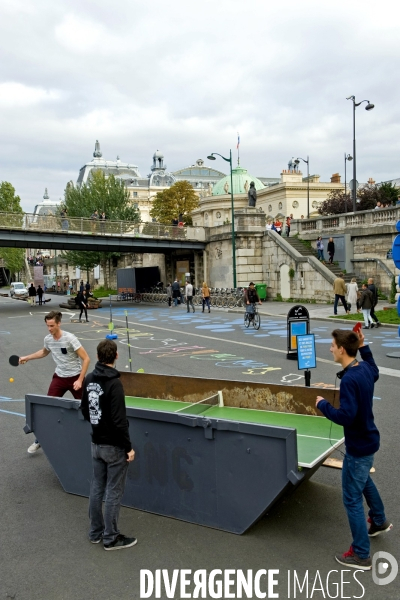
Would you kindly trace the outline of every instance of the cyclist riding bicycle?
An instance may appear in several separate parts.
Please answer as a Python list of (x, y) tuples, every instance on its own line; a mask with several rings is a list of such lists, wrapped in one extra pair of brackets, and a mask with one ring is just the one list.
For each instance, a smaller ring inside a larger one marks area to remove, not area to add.
[(246, 311), (249, 315), (250, 320), (252, 320), (254, 316), (256, 301), (261, 305), (262, 303), (255, 288), (254, 282), (250, 282), (249, 287), (244, 289), (244, 295), (246, 307)]

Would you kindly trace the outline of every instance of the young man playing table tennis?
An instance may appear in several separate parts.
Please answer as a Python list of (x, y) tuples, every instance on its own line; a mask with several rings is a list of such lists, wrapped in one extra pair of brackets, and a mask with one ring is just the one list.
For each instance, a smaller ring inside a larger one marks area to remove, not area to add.
[[(61, 330), (61, 322), (62, 314), (58, 311), (52, 311), (44, 317), (49, 333), (44, 339), (44, 347), (35, 353), (25, 356), (20, 357), (19, 363), (24, 364), (31, 360), (40, 359), (45, 357), (51, 353), (56, 366), (54, 374), (47, 393), (48, 396), (62, 397), (69, 390), (75, 399), (81, 399), (82, 395), (82, 384), (90, 362), (90, 358), (75, 335)], [(28, 449), (28, 453), (33, 454), (41, 447), (37, 439)]]
[[(393, 525), (386, 519), (383, 502), (376, 487), (369, 474), (373, 463), (375, 453), (379, 449), (380, 441), (379, 432), (374, 422), (373, 405), (374, 383), (379, 379), (379, 372), (368, 345), (364, 345), (364, 336), (362, 332), (357, 332), (337, 329), (332, 332), (333, 339), (330, 349), (335, 362), (339, 363), (343, 369), (337, 376), (341, 379), (340, 390), (340, 407), (335, 408), (319, 395), (316, 400), (316, 406), (326, 417), (344, 428), (346, 452), (343, 459), (342, 479), (343, 501), (347, 514), (353, 539), (349, 551), (334, 556), (340, 564), (356, 569), (371, 570), (372, 564), (370, 553), (370, 538), (390, 530)], [(364, 514), (363, 495), (369, 507), (369, 529)], [(358, 350), (363, 361), (358, 361), (356, 356)]]

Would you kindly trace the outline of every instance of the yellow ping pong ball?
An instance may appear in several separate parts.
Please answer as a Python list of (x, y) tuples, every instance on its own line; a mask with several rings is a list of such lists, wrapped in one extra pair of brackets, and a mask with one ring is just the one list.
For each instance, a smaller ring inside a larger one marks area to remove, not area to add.
[(14, 378), (11, 377), (9, 380), (11, 383), (14, 382)]

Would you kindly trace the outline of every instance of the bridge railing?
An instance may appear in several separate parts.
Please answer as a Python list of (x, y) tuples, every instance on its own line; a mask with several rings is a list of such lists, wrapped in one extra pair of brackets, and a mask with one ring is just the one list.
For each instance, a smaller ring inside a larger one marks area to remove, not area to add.
[(400, 218), (400, 204), (392, 207), (362, 211), (354, 213), (346, 213), (329, 216), (320, 216), (309, 219), (292, 220), (291, 233), (314, 232), (320, 234), (327, 229), (334, 229), (341, 230), (350, 227), (367, 227), (385, 224), (391, 225), (396, 223)]
[(67, 234), (75, 234), (99, 236), (126, 236), (130, 237), (182, 239), (201, 241), (205, 239), (204, 227), (181, 227), (150, 222), (144, 223), (136, 223), (129, 221), (97, 220), (85, 218), (75, 218), (52, 215), (36, 215), (29, 213), (21, 214), (0, 212), (0, 229), (10, 229), (27, 230), (41, 232), (59, 232)]

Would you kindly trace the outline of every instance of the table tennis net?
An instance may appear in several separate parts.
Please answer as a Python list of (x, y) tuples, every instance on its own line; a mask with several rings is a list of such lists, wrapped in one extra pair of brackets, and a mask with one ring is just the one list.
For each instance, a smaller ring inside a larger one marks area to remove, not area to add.
[(218, 391), (217, 393), (183, 408), (177, 410), (176, 413), (188, 414), (195, 415), (199, 415), (203, 413), (212, 407), (224, 407), (223, 396), (222, 391)]

